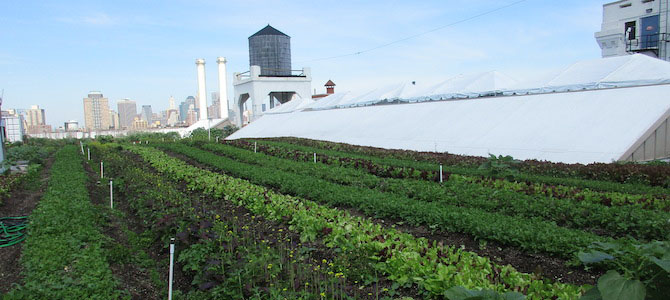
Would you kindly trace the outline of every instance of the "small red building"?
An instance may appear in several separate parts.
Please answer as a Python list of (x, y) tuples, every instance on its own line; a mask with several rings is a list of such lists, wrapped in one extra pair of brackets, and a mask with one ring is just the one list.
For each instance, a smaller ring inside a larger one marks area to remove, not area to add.
[(324, 86), (326, 87), (326, 94), (318, 94), (312, 95), (312, 99), (318, 99), (334, 94), (334, 90), (335, 84), (332, 80), (328, 80)]

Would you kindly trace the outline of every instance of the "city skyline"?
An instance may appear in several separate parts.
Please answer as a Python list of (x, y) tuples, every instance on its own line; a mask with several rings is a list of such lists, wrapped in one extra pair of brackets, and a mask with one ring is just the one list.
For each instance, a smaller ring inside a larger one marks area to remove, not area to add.
[[(232, 73), (249, 71), (247, 38), (268, 23), (292, 37), (293, 69), (311, 67), (313, 75), (312, 88), (324, 93), (323, 83), (330, 79), (338, 83), (339, 91), (360, 91), (402, 81), (437, 82), (456, 75), (498, 70), (516, 77), (529, 76), (579, 60), (600, 57), (600, 50), (592, 35), (600, 29), (603, 1), (567, 1), (556, 3), (529, 0), (470, 20), (466, 19), (515, 2), (481, 1), (368, 2), (363, 4), (349, 1), (325, 5), (315, 5), (311, 2), (241, 2), (177, 1), (164, 5), (148, 3), (138, 5), (125, 1), (111, 3), (98, 1), (32, 2), (9, 3), (0, 33), (13, 41), (0, 51), (0, 81), (5, 91), (3, 108), (26, 108), (35, 103), (46, 110), (48, 124), (56, 127), (73, 118), (83, 124), (83, 111), (68, 109), (74, 105), (81, 107), (81, 99), (92, 90), (101, 90), (114, 108), (117, 101), (127, 98), (137, 101), (138, 105), (152, 105), (157, 112), (166, 109), (171, 95), (180, 102), (197, 92), (195, 58), (206, 59), (207, 96), (216, 91), (216, 57), (225, 56), (228, 60), (228, 84), (232, 84)], [(391, 45), (356, 55), (345, 55), (391, 43)], [(46, 50), (48, 45), (49, 59), (40, 59)], [(419, 34), (416, 38), (398, 41)], [(297, 16), (288, 19), (284, 15)]]

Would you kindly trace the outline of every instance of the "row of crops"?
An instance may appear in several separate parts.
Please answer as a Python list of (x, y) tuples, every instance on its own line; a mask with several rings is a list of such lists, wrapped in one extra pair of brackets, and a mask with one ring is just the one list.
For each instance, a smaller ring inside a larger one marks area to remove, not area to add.
[[(500, 291), (520, 291), (535, 299), (542, 299), (556, 295), (566, 298), (574, 298), (581, 292), (581, 287), (533, 279), (531, 275), (519, 273), (509, 266), (499, 266), (485, 258), (459, 248), (430, 242), (375, 224), (364, 218), (351, 216), (348, 212), (328, 207), (315, 202), (276, 193), (269, 189), (235, 178), (193, 166), (154, 149), (129, 147), (129, 149), (140, 155), (162, 174), (184, 182), (191, 188), (196, 189), (216, 198), (225, 197), (237, 204), (245, 207), (256, 215), (279, 221), (284, 220), (290, 223), (289, 228), (299, 233), (304, 242), (314, 241), (318, 238), (335, 253), (333, 268), (347, 278), (353, 278), (363, 282), (374, 273), (383, 274), (399, 286), (417, 286), (425, 296), (442, 295), (452, 287), (462, 285), (466, 288), (484, 288)], [(361, 267), (355, 268), (347, 267), (357, 260), (368, 261)]]
[[(541, 252), (573, 261), (581, 251), (583, 260), (590, 262), (606, 260), (601, 268), (617, 268), (618, 272), (631, 276), (630, 271), (639, 263), (649, 268), (634, 275), (642, 279), (647, 278), (650, 291), (668, 278), (662, 259), (667, 251), (667, 243), (650, 242), (668, 239), (668, 212), (634, 202), (602, 203), (571, 197), (556, 197), (548, 193), (523, 193), (505, 188), (505, 183), (496, 186), (486, 185), (458, 176), (441, 184), (434, 183), (430, 176), (423, 180), (395, 179), (403, 176), (372, 176), (369, 168), (347, 167), (300, 162), (300, 155), (281, 159), (225, 145), (199, 144), (197, 148), (179, 144), (160, 144), (154, 146), (186, 157), (201, 164), (276, 190), (280, 192), (318, 201), (333, 207), (352, 208), (369, 216), (402, 221), (414, 225), (426, 225), (446, 231), (464, 232), (479, 238), (519, 247), (530, 252)], [(616, 252), (622, 259), (613, 263), (608, 256), (588, 256), (603, 251)], [(635, 256), (639, 261), (624, 264), (621, 260)], [(652, 252), (638, 251), (639, 247), (657, 248)], [(617, 192), (623, 197), (634, 197), (640, 195)], [(593, 193), (614, 193), (607, 190), (594, 190)], [(286, 157), (287, 151), (276, 151), (277, 155)], [(664, 203), (664, 196), (655, 198), (658, 203)], [(255, 151), (261, 148), (255, 143)]]
[[(133, 295), (121, 273), (114, 271), (115, 256), (141, 256), (123, 263), (142, 266), (157, 299), (167, 296), (167, 245), (176, 237), (178, 278), (174, 293), (175, 299), (580, 299), (663, 299), (670, 284), (670, 189), (662, 181), (669, 167), (664, 165), (641, 166), (631, 165), (579, 166), (517, 161), (501, 157), (487, 159), (387, 150), (296, 139), (233, 141), (177, 141), (158, 136), (136, 143), (108, 140), (86, 144), (93, 154), (87, 168), (95, 170), (104, 160), (105, 180), (89, 172), (103, 187), (108, 179), (115, 182), (115, 219), (124, 228), (136, 227), (125, 243), (132, 250), (122, 251), (100, 233), (106, 219), (98, 215), (90, 202), (109, 203), (86, 187), (85, 158), (76, 147), (68, 146), (57, 153), (48, 190), (31, 220), (31, 225), (50, 230), (31, 229), (24, 250), (25, 283), (9, 294), (21, 300), (36, 294), (55, 299), (76, 288), (82, 298), (117, 298)], [(559, 264), (565, 277), (544, 275), (539, 265), (536, 271), (493, 255), (509, 251)], [(72, 233), (74, 227), (62, 225), (64, 217), (78, 220), (72, 213), (90, 220), (77, 224), (88, 238)], [(454, 233), (479, 243), (480, 250), (441, 238)], [(64, 159), (71, 165), (69, 183), (59, 181)], [(36, 269), (50, 252), (59, 253), (63, 258)], [(57, 250), (44, 245), (43, 238), (61, 241)], [(62, 215), (52, 216), (70, 204), (76, 208)], [(594, 276), (590, 279), (576, 279), (572, 272)], [(92, 265), (89, 270), (81, 270), (80, 260)], [(497, 251), (479, 251), (494, 246)]]

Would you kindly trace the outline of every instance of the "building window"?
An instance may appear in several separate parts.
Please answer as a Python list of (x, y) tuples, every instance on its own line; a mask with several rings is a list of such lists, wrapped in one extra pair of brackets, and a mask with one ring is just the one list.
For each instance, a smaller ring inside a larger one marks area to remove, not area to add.
[(626, 38), (629, 40), (635, 40), (636, 36), (636, 21), (632, 21), (630, 22), (626, 22), (625, 25), (625, 30)]
[(630, 3), (623, 3), (625, 4), (621, 4), (620, 7), (621, 8), (631, 7), (632, 4)]

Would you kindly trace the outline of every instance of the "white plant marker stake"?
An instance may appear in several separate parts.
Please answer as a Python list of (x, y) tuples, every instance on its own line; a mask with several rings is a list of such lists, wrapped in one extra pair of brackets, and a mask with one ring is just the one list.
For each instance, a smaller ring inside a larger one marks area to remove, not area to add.
[(169, 285), (168, 300), (172, 300), (172, 294), (173, 274), (173, 264), (174, 260), (175, 238), (171, 238), (170, 249), (170, 256), (169, 277)]
[(84, 155), (83, 143), (80, 141), (80, 144), (82, 155)]
[(90, 153), (90, 148), (87, 148), (88, 156), (88, 160), (92, 159), (91, 158)]
[(101, 178), (104, 178), (104, 166), (102, 160), (100, 163), (100, 170)]
[(442, 173), (443, 167), (440, 163), (439, 172), (440, 174), (439, 175), (440, 183), (444, 182), (443, 181), (443, 177)]
[(254, 142), (254, 153), (258, 152), (257, 151), (257, 142)]
[(110, 189), (110, 208), (114, 209), (113, 208), (113, 182), (111, 179), (109, 183)]
[(313, 158), (315, 164), (317, 161), (316, 153), (314, 151)]

